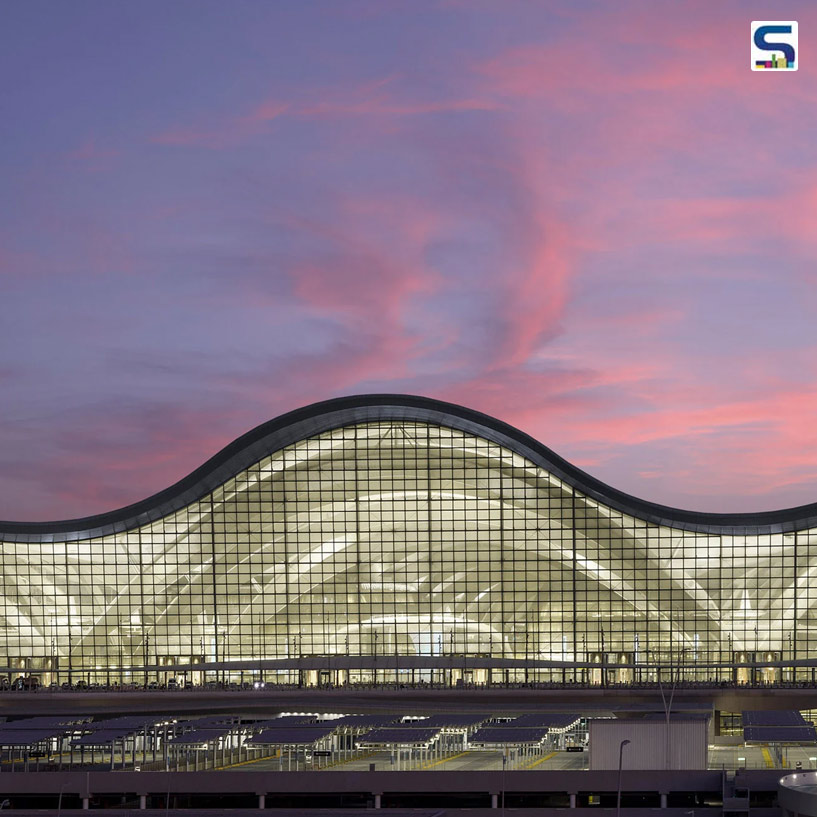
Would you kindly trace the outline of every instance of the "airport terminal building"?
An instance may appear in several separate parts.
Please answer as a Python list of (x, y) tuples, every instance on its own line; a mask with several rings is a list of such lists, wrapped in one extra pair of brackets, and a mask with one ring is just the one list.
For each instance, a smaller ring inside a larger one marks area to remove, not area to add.
[(291, 412), (244, 435), (179, 483), (140, 503), (95, 517), (52, 523), (0, 522), (2, 573), (0, 672), (37, 674), (45, 681), (141, 681), (166, 669), (197, 683), (206, 677), (202, 670), (259, 675), (269, 682), (337, 685), (386, 681), (493, 684), (526, 680), (562, 683), (635, 683), (651, 681), (657, 664), (674, 666), (685, 680), (774, 681), (811, 677), (812, 670), (761, 666), (812, 657), (817, 645), (817, 505), (776, 512), (733, 515), (693, 513), (638, 500), (592, 478), (516, 428), (469, 409), (421, 397), (376, 394), (331, 400)]

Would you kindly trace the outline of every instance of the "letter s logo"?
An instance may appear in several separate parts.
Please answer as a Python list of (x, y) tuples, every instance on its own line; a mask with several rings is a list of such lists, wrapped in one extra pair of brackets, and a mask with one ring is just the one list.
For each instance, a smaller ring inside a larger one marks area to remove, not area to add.
[(794, 62), (795, 58), (795, 50), (789, 43), (783, 42), (768, 42), (765, 37), (770, 34), (790, 34), (792, 31), (792, 25), (766, 25), (758, 28), (754, 34), (754, 44), (758, 49), (766, 51), (782, 51), (785, 57), (788, 62)]
[(753, 21), (751, 25), (751, 64), (752, 70), (797, 70), (798, 26), (797, 21)]

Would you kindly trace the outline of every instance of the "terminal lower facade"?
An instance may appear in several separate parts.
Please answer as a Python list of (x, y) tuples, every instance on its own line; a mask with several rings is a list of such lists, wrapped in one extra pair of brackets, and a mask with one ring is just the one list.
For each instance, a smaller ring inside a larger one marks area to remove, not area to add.
[[(773, 683), (813, 681), (813, 670), (794, 663), (814, 656), (817, 645), (817, 507), (743, 515), (699, 514), (644, 502), (605, 485), (499, 419), (427, 398), (376, 394), (332, 400), (289, 413), (246, 434), (180, 482), (141, 503), (94, 517), (50, 523), (0, 522), (2, 601), (0, 612), (0, 671), (10, 680), (34, 675), (44, 683), (143, 683), (178, 678), (197, 685), (212, 679), (305, 685), (391, 683), (478, 685), (514, 683), (634, 684), (655, 682), (662, 670), (685, 682)], [(331, 658), (347, 658), (343, 668), (333, 667)]]

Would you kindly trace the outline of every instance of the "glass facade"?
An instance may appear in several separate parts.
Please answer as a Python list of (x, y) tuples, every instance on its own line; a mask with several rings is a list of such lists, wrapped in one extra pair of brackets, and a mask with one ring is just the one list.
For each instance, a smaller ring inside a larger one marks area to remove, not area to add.
[[(608, 674), (607, 681), (651, 681), (651, 664), (672, 663), (687, 679), (776, 680), (789, 677), (787, 670), (708, 668), (706, 662), (769, 661), (812, 656), (817, 638), (817, 587), (810, 579), (817, 566), (817, 530), (758, 535), (700, 533), (651, 523), (604, 505), (521, 454), (486, 437), (441, 424), (391, 418), (347, 424), (286, 444), (191, 503), (157, 520), (96, 538), (60, 541), (60, 535), (2, 543), (2, 605), (0, 623), (0, 665), (39, 674), (46, 680), (143, 680), (145, 666), (315, 656), (480, 656), (578, 662), (581, 668), (493, 669), (477, 680), (600, 681), (597, 663), (636, 665)], [(360, 669), (344, 680), (369, 680), (372, 673)]]

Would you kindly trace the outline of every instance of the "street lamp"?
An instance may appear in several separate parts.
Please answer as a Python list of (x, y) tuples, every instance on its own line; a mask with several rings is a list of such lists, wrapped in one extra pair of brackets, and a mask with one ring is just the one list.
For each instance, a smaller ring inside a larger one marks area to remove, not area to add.
[[(672, 664), (670, 661), (670, 676), (671, 686), (669, 698), (666, 696), (661, 677), (660, 667), (656, 660), (656, 675), (661, 696), (665, 712), (665, 768), (670, 769), (671, 740), (670, 736), (671, 716), (672, 706), (678, 678), (673, 678), (672, 671)], [(648, 650), (647, 654), (654, 657), (654, 652)]]
[(621, 805), (621, 784), (622, 772), (623, 750), (625, 746), (631, 744), (630, 740), (625, 739), (621, 741), (619, 751), (618, 775), (617, 798), (616, 817), (620, 817)]
[(63, 795), (66, 784), (64, 782), (60, 789), (58, 798), (57, 817), (61, 817), (62, 811), (62, 807)]

